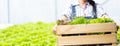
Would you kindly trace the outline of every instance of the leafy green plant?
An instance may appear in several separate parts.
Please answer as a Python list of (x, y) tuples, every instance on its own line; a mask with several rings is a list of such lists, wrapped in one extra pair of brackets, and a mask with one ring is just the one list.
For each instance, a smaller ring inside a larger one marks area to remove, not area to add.
[(118, 43), (120, 43), (120, 24), (119, 27), (117, 34)]
[(54, 25), (54, 23), (47, 23), (39, 22), (37, 23), (30, 23), (22, 24), (11, 26), (7, 28), (0, 31), (0, 46), (56, 46), (56, 38), (54, 34), (52, 32), (52, 28)]
[(91, 19), (87, 19), (83, 17), (75, 17), (75, 19), (69, 23), (70, 25), (81, 24), (90, 24), (99, 23), (103, 23), (114, 22), (112, 19), (108, 18), (103, 18)]

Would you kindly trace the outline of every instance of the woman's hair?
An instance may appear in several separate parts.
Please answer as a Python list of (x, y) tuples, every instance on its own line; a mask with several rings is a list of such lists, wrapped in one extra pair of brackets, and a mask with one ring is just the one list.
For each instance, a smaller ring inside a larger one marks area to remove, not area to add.
[(93, 10), (95, 14), (96, 18), (97, 16), (97, 10), (95, 1), (91, 0), (88, 0), (89, 4), (93, 6)]

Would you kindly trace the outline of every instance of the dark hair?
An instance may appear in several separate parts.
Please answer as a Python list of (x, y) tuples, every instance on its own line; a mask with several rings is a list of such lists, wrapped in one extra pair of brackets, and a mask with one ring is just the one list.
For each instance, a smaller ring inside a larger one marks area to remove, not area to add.
[(95, 18), (97, 18), (97, 10), (95, 1), (91, 0), (88, 0), (89, 4), (93, 6), (93, 10), (95, 14), (94, 17)]

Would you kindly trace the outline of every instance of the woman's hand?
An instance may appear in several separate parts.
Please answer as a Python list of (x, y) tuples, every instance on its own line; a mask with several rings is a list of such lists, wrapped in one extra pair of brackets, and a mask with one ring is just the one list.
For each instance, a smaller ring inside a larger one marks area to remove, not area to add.
[(58, 19), (57, 22), (58, 25), (65, 25), (69, 23), (70, 21), (66, 15), (64, 15)]
[(109, 18), (107, 14), (106, 13), (102, 15), (101, 18)]
[(70, 21), (66, 15), (64, 15), (57, 20), (57, 24), (53, 27), (53, 33), (56, 34), (57, 26), (60, 25), (65, 25), (69, 23)]
[(53, 28), (53, 33), (56, 34), (57, 26), (56, 24)]

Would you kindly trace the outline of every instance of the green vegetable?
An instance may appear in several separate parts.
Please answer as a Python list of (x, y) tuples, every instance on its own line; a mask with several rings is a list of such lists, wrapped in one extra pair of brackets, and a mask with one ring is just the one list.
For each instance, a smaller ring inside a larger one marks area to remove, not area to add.
[(118, 43), (120, 43), (120, 24), (119, 27), (117, 34)]
[(52, 23), (47, 23), (39, 22), (37, 23), (30, 23), (22, 24), (11, 26), (7, 28), (0, 31), (0, 46), (56, 46), (56, 38), (54, 34), (52, 32), (52, 27), (56, 24)]
[(75, 17), (75, 19), (69, 23), (70, 25), (81, 24), (90, 24), (99, 23), (103, 23), (114, 22), (112, 19), (108, 18), (103, 18), (91, 19), (87, 19), (83, 17)]

